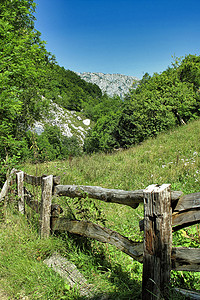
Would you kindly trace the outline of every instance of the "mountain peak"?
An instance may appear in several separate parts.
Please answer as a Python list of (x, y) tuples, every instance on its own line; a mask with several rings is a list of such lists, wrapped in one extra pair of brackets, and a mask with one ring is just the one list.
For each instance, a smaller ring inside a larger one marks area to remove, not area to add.
[(79, 73), (81, 72), (76, 72), (81, 78), (88, 82), (95, 84), (99, 86), (103, 93), (107, 93), (108, 95), (112, 97), (112, 96), (117, 95), (123, 98), (125, 94), (126, 94), (130, 91), (128, 90), (140, 81), (137, 77), (119, 74), (106, 74), (99, 72), (90, 73), (92, 72), (87, 72)]

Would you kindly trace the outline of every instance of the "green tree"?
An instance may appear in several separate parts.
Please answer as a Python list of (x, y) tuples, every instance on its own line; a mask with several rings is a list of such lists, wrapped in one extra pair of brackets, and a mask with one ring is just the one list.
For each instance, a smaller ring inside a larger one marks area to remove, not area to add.
[(34, 119), (39, 119), (43, 110), (48, 104), (45, 100), (41, 98), (42, 91), (45, 87), (45, 79), (47, 75), (48, 64), (51, 60), (51, 56), (47, 52), (43, 43), (40, 39), (40, 33), (34, 29), (34, 18), (33, 14), (35, 10), (35, 5), (33, 0), (2, 0), (0, 4), (0, 13), (1, 17), (0, 22), (0, 107), (0, 131), (1, 135), (0, 140), (0, 148), (1, 156), (5, 156), (5, 153), (11, 151), (14, 142), (17, 144), (24, 132)]
[(196, 118), (200, 115), (199, 88), (199, 76), (196, 77), (196, 72), (198, 75), (199, 65), (199, 57), (188, 56), (183, 61), (179, 61), (170, 68), (160, 74), (155, 73), (152, 77), (146, 73), (136, 89), (131, 89), (121, 106), (120, 110), (110, 116), (101, 117), (97, 122), (93, 129), (88, 135), (85, 141), (85, 151), (90, 152), (101, 150), (110, 150), (115, 147), (128, 147), (145, 139), (151, 136), (155, 136), (160, 132), (167, 130), (175, 126), (187, 123), (189, 121)]

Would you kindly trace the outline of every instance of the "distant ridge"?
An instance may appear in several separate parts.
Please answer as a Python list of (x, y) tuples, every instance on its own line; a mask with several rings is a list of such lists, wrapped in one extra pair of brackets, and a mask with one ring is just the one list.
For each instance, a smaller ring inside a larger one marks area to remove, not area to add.
[(83, 79), (88, 82), (93, 83), (99, 86), (103, 93), (107, 93), (110, 96), (118, 95), (123, 99), (124, 95), (128, 93), (130, 88), (133, 87), (133, 83), (136, 87), (139, 80), (137, 77), (124, 75), (120, 74), (106, 74), (98, 72), (93, 73), (89, 72), (84, 72), (82, 73), (78, 72), (74, 72), (78, 75)]

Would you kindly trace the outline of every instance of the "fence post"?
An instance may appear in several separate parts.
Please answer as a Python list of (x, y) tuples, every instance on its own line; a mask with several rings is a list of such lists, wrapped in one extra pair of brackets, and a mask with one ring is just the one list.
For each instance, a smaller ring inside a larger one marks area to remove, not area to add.
[(144, 191), (144, 245), (143, 268), (142, 298), (144, 300), (149, 300), (162, 299), (167, 293), (168, 287), (170, 282), (171, 260), (172, 236), (172, 218), (171, 201), (170, 184), (163, 184), (162, 186), (154, 185), (147, 187)]
[(42, 180), (42, 195), (41, 199), (40, 218), (40, 232), (41, 238), (48, 238), (50, 234), (50, 226), (51, 206), (52, 197), (53, 181), (53, 175), (49, 175), (51, 176), (45, 177)]
[(19, 212), (22, 214), (26, 213), (25, 212), (24, 194), (24, 173), (25, 172), (21, 171), (17, 173), (16, 172), (17, 182), (17, 190), (18, 200), (18, 204)]

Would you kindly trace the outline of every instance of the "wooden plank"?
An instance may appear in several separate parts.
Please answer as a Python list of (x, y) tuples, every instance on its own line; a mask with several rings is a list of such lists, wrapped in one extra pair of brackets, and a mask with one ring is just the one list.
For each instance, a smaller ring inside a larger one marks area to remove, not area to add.
[(174, 288), (175, 291), (181, 294), (187, 298), (183, 298), (186, 299), (190, 298), (188, 299), (192, 300), (200, 300), (200, 290), (199, 293), (192, 291), (187, 290), (179, 288)]
[[(200, 223), (200, 208), (195, 210), (192, 210), (194, 209), (184, 211), (176, 212), (175, 211), (172, 215), (172, 220), (173, 232), (174, 232), (186, 227)], [(144, 219), (140, 221), (139, 222), (140, 231), (143, 231), (144, 229)]]
[(30, 207), (37, 213), (41, 212), (40, 211), (40, 206), (41, 206), (39, 202), (36, 200), (34, 200), (34, 196), (24, 187), (24, 197), (26, 204)]
[(193, 248), (177, 247), (173, 247), (172, 250), (171, 258), (172, 260), (172, 269), (179, 271), (187, 271), (200, 272), (200, 248)]
[(59, 218), (54, 226), (53, 230), (64, 231), (69, 231), (67, 232), (78, 234), (90, 238), (92, 238), (104, 243), (108, 243), (115, 246), (122, 251), (138, 261), (142, 263), (143, 257), (143, 243), (138, 242), (134, 242), (116, 232), (112, 230), (90, 222), (88, 221), (69, 220), (68, 218)]
[(171, 204), (170, 184), (163, 184), (162, 186), (152, 185), (145, 189), (144, 194), (144, 246), (143, 269), (142, 298), (144, 300), (148, 300), (161, 299), (161, 295), (167, 295), (167, 287), (170, 281), (172, 236), (171, 223), (171, 215), (172, 211)]
[(10, 185), (12, 176), (15, 174), (16, 174), (17, 170), (14, 168), (13, 168), (10, 173), (10, 174), (4, 184), (2, 189), (0, 193), (0, 201), (2, 201), (4, 199), (8, 192)]
[(25, 172), (21, 171), (16, 174), (17, 180), (17, 186), (18, 202), (18, 208), (20, 213), (24, 215), (25, 211), (24, 193), (24, 173)]
[[(41, 212), (40, 211), (41, 203), (40, 203), (36, 200), (34, 200), (34, 196), (24, 187), (24, 197), (27, 205), (31, 208), (37, 213)], [(63, 211), (62, 207), (58, 204), (52, 204), (51, 207), (51, 228), (57, 220), (60, 214), (64, 212)]]
[[(143, 202), (143, 190), (129, 191), (120, 190), (114, 189), (110, 189), (94, 186), (88, 186), (66, 185), (57, 185), (55, 188), (55, 194), (59, 195), (60, 196), (67, 196), (73, 198), (77, 197), (80, 198), (85, 198), (87, 197), (100, 200), (101, 201), (112, 203), (116, 203), (120, 204), (127, 205), (135, 209), (136, 208), (138, 207), (138, 204)], [(175, 191), (173, 192), (172, 193), (173, 201), (177, 201), (179, 199), (183, 192)]]
[[(47, 266), (51, 268), (61, 276), (64, 280), (68, 282), (71, 288), (76, 288), (79, 292), (80, 296), (84, 297), (84, 299), (94, 299), (95, 297), (95, 287), (87, 282), (87, 281), (74, 264), (63, 257), (56, 253), (50, 257), (44, 260), (44, 262)], [(98, 296), (96, 299), (107, 299), (107, 296), (106, 298), (102, 297), (102, 298)]]
[(200, 223), (200, 209), (197, 210), (193, 209), (195, 210), (191, 209), (193, 210), (183, 211), (177, 212), (172, 214), (172, 223), (174, 227), (173, 226), (173, 231), (176, 231), (181, 229), (185, 227)]
[(25, 173), (24, 175), (24, 179), (26, 183), (37, 186), (41, 186), (42, 184), (42, 178), (45, 177), (46, 177), (46, 175), (42, 176), (36, 176), (30, 175)]
[[(37, 186), (42, 186), (42, 179), (46, 177), (47, 177), (47, 175), (37, 176), (35, 176), (24, 173), (24, 179), (26, 183)], [(54, 185), (56, 185), (60, 184), (60, 176), (53, 176), (53, 181)]]
[[(65, 217), (58, 219), (59, 214), (62, 213), (62, 209), (58, 204), (53, 204), (51, 210), (53, 218), (55, 218), (52, 224), (52, 231), (58, 230), (59, 231), (67, 231), (71, 233), (78, 234), (90, 238), (92, 238), (104, 243), (109, 243), (115, 246), (122, 251), (128, 255), (135, 259), (141, 263), (143, 262), (143, 243), (139, 243), (132, 241), (116, 232), (109, 229), (93, 223), (86, 221), (70, 220)], [(171, 256), (172, 264), (172, 269), (179, 271), (194, 271), (198, 272), (200, 267), (200, 248), (195, 248), (173, 247)]]
[(50, 234), (50, 225), (51, 205), (52, 198), (53, 180), (53, 175), (50, 175), (50, 176), (43, 178), (42, 189), (41, 205), (40, 210), (40, 225), (41, 227), (40, 232), (41, 238), (48, 238)]
[(191, 209), (200, 209), (200, 192), (198, 193), (194, 193), (186, 195), (182, 197), (181, 197), (176, 206), (174, 210), (176, 212), (178, 212)]

